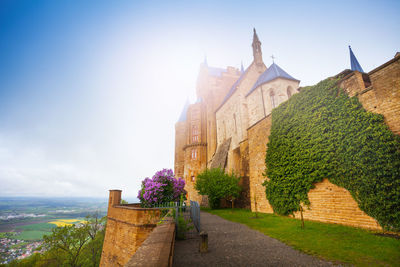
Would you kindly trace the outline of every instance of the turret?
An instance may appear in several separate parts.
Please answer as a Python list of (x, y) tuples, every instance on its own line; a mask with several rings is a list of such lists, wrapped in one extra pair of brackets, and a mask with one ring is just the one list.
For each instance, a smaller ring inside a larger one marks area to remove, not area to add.
[(115, 189), (113, 190), (109, 190), (109, 202), (108, 206), (110, 211), (110, 207), (117, 205), (119, 205), (121, 202), (121, 194), (122, 190)]
[(350, 55), (351, 69), (351, 70), (356, 71), (358, 71), (362, 73), (364, 72), (362, 68), (354, 54), (351, 48), (351, 46), (349, 46)]

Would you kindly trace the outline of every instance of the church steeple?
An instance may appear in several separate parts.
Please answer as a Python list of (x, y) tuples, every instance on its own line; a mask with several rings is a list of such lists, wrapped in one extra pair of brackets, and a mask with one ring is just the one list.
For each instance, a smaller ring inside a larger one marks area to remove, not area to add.
[(354, 54), (351, 48), (351, 46), (349, 46), (350, 56), (351, 66), (351, 70), (355, 71), (364, 72), (362, 68)]
[(256, 32), (255, 28), (253, 28), (253, 41), (252, 45), (253, 51), (254, 62), (257, 64), (263, 64), (262, 57), (261, 46), (261, 42), (260, 42)]

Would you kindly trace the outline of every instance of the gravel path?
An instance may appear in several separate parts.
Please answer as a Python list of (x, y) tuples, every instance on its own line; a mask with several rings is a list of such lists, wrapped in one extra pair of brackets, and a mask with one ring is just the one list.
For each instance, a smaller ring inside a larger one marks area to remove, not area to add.
[(201, 255), (198, 251), (199, 247), (199, 237), (192, 238), (181, 241), (176, 241), (175, 245), (173, 266), (277, 266), (332, 266), (333, 264), (305, 254), (298, 251), (273, 238), (267, 236), (244, 225), (225, 220), (218, 216), (210, 214), (205, 212), (201, 212), (201, 226), (203, 230), (208, 232), (209, 246), (209, 252)]

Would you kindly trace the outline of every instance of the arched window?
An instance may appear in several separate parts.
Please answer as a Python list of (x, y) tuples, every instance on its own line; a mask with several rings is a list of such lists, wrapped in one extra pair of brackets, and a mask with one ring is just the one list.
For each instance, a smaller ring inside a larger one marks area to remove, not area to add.
[(193, 125), (192, 128), (192, 142), (198, 142), (199, 140), (198, 131), (198, 127), (195, 125)]
[(197, 154), (197, 149), (192, 149), (191, 159), (194, 160), (196, 160), (198, 155)]
[(276, 107), (276, 103), (275, 94), (273, 90), (270, 91), (270, 96), (272, 108), (275, 108)]

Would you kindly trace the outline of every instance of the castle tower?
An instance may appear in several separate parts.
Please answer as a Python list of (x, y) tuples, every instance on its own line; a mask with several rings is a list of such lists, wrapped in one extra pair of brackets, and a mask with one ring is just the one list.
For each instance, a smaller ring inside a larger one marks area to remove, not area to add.
[(189, 106), (190, 105), (189, 100), (187, 100), (179, 118), (175, 125), (175, 157), (174, 172), (177, 178), (178, 177), (184, 177), (184, 166), (185, 162), (184, 151), (183, 149), (186, 144), (186, 125), (187, 113)]
[(188, 198), (202, 203), (202, 198), (194, 188), (196, 178), (199, 173), (206, 168), (207, 160), (207, 143), (206, 110), (203, 100), (200, 98), (193, 104), (189, 105), (185, 125), (185, 145), (183, 146), (184, 158), (183, 175), (186, 184), (185, 187), (188, 193)]
[(261, 43), (256, 32), (255, 28), (253, 28), (253, 44), (252, 42), (253, 53), (254, 63), (255, 61), (256, 65), (264, 65), (262, 58)]

